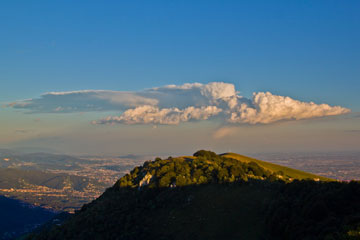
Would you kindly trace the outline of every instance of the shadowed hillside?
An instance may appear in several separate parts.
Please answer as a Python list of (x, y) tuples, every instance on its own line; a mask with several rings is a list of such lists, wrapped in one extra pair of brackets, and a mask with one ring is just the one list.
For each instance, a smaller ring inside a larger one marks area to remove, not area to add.
[(38, 207), (33, 206), (17, 200), (0, 196), (0, 239), (12, 239), (15, 237), (30, 231), (41, 224), (47, 221), (56, 214), (51, 211)]

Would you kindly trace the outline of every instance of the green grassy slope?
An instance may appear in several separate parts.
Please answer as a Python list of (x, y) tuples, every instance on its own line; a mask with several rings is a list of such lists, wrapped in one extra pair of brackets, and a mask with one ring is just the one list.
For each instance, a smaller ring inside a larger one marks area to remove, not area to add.
[(318, 179), (322, 181), (336, 181), (333, 179), (327, 178), (299, 170), (267, 162), (252, 158), (238, 154), (234, 153), (225, 153), (220, 155), (228, 158), (232, 158), (246, 163), (253, 162), (257, 163), (260, 166), (269, 171), (274, 172), (283, 171), (284, 175), (290, 178), (301, 180), (308, 179)]

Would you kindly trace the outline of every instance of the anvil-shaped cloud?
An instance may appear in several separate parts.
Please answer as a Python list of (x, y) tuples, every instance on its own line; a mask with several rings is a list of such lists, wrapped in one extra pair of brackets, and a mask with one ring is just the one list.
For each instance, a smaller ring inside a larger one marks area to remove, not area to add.
[(316, 104), (312, 102), (302, 102), (289, 97), (274, 95), (269, 92), (262, 92), (254, 93), (251, 99), (240, 96), (232, 83), (212, 82), (207, 84), (195, 83), (190, 83), (182, 85), (171, 85), (134, 92), (99, 90), (88, 90), (64, 92), (52, 92), (43, 94), (40, 98), (24, 100), (8, 104), (9, 108), (28, 109), (30, 113), (62, 113), (96, 111), (120, 111), (120, 116), (111, 116), (98, 120), (92, 121), (93, 124), (113, 124), (117, 123), (128, 124), (176, 124), (193, 120), (204, 120), (216, 117), (230, 123), (266, 124), (282, 120), (296, 120), (350, 113), (350, 109), (326, 104)]

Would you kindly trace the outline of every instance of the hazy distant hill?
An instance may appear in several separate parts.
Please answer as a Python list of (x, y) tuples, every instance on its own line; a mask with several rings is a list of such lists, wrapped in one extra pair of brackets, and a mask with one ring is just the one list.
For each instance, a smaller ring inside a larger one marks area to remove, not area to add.
[(29, 153), (5, 149), (0, 149), (0, 195), (7, 196), (22, 200), (29, 203), (57, 210), (63, 210), (71, 212), (99, 196), (106, 188), (111, 186), (118, 178), (132, 169), (136, 161), (127, 159), (120, 159), (116, 157), (88, 156), (80, 157), (76, 157), (60, 154), (38, 153)]
[(229, 239), (360, 239), (360, 183), (342, 183), (292, 169), (266, 163), (258, 160), (252, 161), (243, 156), (232, 154), (217, 155), (208, 151), (199, 151), (192, 157), (169, 158), (146, 162), (143, 166), (134, 168), (130, 173), (122, 178), (95, 201), (86, 205), (69, 220), (61, 226), (54, 227), (51, 231), (43, 231), (40, 235), (33, 235), (30, 239)]
[(71, 211), (78, 208), (83, 204), (91, 200), (98, 195), (105, 189), (105, 185), (94, 179), (66, 174), (57, 174), (34, 170), (26, 170), (10, 168), (0, 168), (0, 195), (10, 196), (17, 199), (33, 204), (57, 210), (62, 210)]
[(99, 185), (103, 186), (95, 180), (84, 177), (76, 176), (65, 174), (57, 174), (34, 170), (26, 170), (10, 168), (0, 168), (0, 188), (19, 188), (28, 187), (32, 185), (43, 186), (50, 188), (57, 189), (63, 189), (67, 187), (79, 191), (83, 191), (87, 188), (89, 184), (95, 185)]
[(0, 167), (6, 168), (8, 167), (25, 169), (38, 170), (75, 170), (80, 168), (79, 164), (83, 164), (94, 163), (94, 161), (88, 161), (88, 160), (66, 155), (57, 154), (41, 153), (20, 153), (15, 151), (4, 149), (0, 149)]

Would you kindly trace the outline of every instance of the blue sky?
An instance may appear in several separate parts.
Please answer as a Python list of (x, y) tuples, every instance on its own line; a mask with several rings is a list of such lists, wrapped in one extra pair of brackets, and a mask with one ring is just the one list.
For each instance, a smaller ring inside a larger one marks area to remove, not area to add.
[[(328, 119), (315, 120), (310, 123), (297, 122), (295, 129), (302, 129), (297, 132), (284, 134), (289, 137), (305, 129), (309, 131), (322, 121), (329, 131), (338, 131), (344, 144), (358, 139), (359, 122), (360, 102), (359, 92), (360, 86), (360, 30), (359, 1), (127, 1), (8, 1), (1, 3), (0, 12), (0, 103), (4, 105), (29, 98), (39, 99), (43, 93), (91, 89), (95, 90), (130, 91), (140, 92), (146, 89), (173, 84), (180, 86), (186, 83), (226, 82), (233, 85), (240, 95), (250, 99), (253, 93), (270, 91), (273, 95), (287, 96), (303, 102), (324, 103), (350, 109), (353, 113)], [(139, 131), (137, 136), (141, 138), (141, 129), (148, 126), (128, 126), (121, 124), (114, 126), (95, 126), (87, 123), (111, 115), (119, 115), (121, 111), (87, 113), (85, 117), (74, 117), (74, 113), (53, 114), (49, 113), (27, 114), (25, 110), (6, 107), (0, 110), (0, 122), (3, 134), (0, 138), (0, 144), (13, 146), (42, 145), (37, 140), (52, 137), (79, 142), (70, 134), (62, 134), (67, 130), (84, 128), (83, 132), (94, 131), (94, 135), (104, 134), (109, 128), (126, 129), (127, 134), (132, 135)], [(224, 127), (216, 119), (210, 122), (186, 123), (175, 126), (164, 126), (164, 137), (161, 141), (168, 141), (172, 132), (200, 124), (211, 133)], [(237, 126), (259, 141), (260, 127), (256, 126)], [(202, 145), (195, 140), (190, 144), (201, 147), (218, 147), (220, 143), (212, 142)], [(275, 138), (280, 136), (274, 133), (279, 123), (266, 126)], [(313, 149), (304, 144), (294, 143), (301, 150)], [(116, 147), (104, 147), (98, 150), (114, 152)], [(240, 134), (227, 144), (236, 149), (236, 139)], [(37, 119), (48, 119), (40, 126), (36, 126)], [(77, 152), (65, 146), (58, 150)], [(184, 141), (183, 149), (178, 152), (190, 150)], [(59, 128), (59, 119), (68, 125)], [(104, 145), (108, 146), (111, 139), (104, 138)], [(322, 149), (334, 149), (330, 143)], [(31, 133), (18, 135), (23, 129)], [(319, 140), (327, 138), (323, 131)], [(278, 149), (282, 141), (271, 147)], [(132, 137), (117, 139), (126, 142)], [(280, 128), (285, 127), (288, 123), (280, 123)], [(86, 152), (88, 147), (83, 147), (80, 152)], [(350, 149), (359, 147), (354, 143)], [(18, 137), (9, 137), (13, 133)], [(149, 132), (148, 140), (152, 139)], [(217, 148), (223, 150), (226, 146)]]

